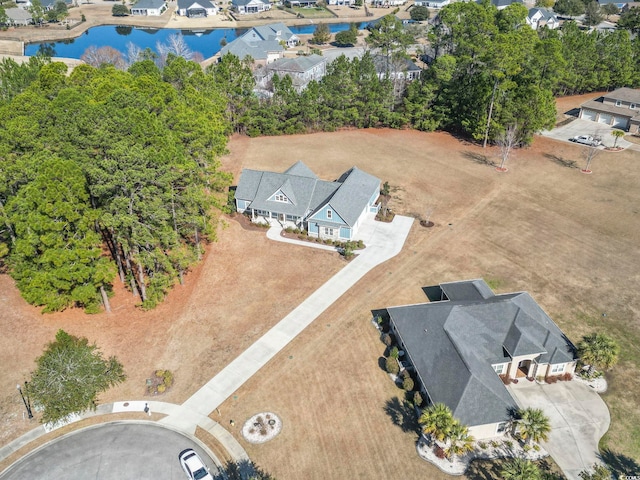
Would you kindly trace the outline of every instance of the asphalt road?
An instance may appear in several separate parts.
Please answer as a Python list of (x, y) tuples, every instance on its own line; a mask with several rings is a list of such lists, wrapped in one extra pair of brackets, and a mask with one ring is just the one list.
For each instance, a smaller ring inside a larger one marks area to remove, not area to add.
[(193, 448), (209, 467), (214, 478), (218, 473), (214, 461), (192, 440), (178, 432), (154, 425), (128, 422), (106, 424), (78, 431), (54, 441), (18, 461), (0, 476), (1, 480), (88, 480), (183, 480), (187, 478), (178, 461), (178, 455), (184, 448)]

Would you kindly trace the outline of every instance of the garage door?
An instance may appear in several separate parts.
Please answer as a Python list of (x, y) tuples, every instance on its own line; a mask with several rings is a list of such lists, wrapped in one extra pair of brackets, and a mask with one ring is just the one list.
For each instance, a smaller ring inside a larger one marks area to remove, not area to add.
[(582, 111), (581, 118), (588, 120), (595, 121), (596, 119), (596, 112), (588, 110), (583, 109)]
[(610, 125), (613, 116), (609, 114), (601, 113), (597, 122)]
[(627, 118), (623, 117), (619, 117), (615, 116), (614, 119), (613, 127), (625, 130), (627, 128), (628, 122)]

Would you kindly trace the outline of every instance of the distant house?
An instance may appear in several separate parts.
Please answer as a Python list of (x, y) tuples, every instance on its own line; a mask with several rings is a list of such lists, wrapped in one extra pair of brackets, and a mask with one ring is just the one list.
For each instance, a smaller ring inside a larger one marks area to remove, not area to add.
[(238, 37), (237, 39), (224, 46), (216, 56), (219, 58), (227, 54), (231, 54), (243, 59), (250, 56), (255, 62), (255, 66), (266, 65), (271, 63), (284, 56), (284, 47), (278, 41), (272, 40), (250, 42)]
[(377, 74), (380, 79), (388, 78), (393, 80), (402, 79), (409, 82), (420, 78), (422, 71), (423, 70), (410, 60), (405, 58), (395, 59), (389, 59), (382, 55), (375, 55), (372, 57), (376, 70)]
[(328, 3), (329, 5), (342, 6), (348, 6), (355, 5), (355, 0), (329, 0)]
[(8, 8), (4, 10), (8, 18), (7, 25), (20, 26), (25, 26), (34, 22), (31, 15), (27, 10), (20, 8)]
[(640, 133), (640, 90), (623, 87), (608, 93), (603, 96), (593, 100), (588, 101), (582, 104), (580, 109), (579, 118), (590, 120), (596, 122), (634, 133)]
[[(505, 9), (505, 8), (514, 3), (523, 3), (523, 0), (491, 0), (491, 4), (493, 5), (499, 10)], [(477, 0), (479, 4), (483, 0)]]
[(536, 30), (545, 26), (550, 29), (554, 29), (559, 28), (560, 24), (559, 20), (553, 11), (543, 8), (539, 8), (538, 7), (529, 9), (528, 15), (526, 19), (527, 24), (531, 26), (535, 30)]
[(191, 18), (201, 18), (209, 16), (216, 15), (218, 11), (216, 5), (209, 0), (177, 0), (177, 11), (178, 15), (185, 16)]
[(451, 3), (451, 1), (449, 0), (416, 0), (414, 3), (415, 6), (420, 6), (438, 9), (443, 7)]
[(398, 6), (405, 5), (407, 1), (408, 0), (372, 0), (371, 2), (372, 6), (377, 7), (385, 7)]
[(240, 14), (250, 14), (263, 12), (271, 9), (271, 3), (267, 0), (232, 0), (232, 8)]
[(623, 9), (623, 8), (628, 2), (624, 0), (597, 0), (597, 2), (601, 7), (607, 4), (615, 4), (619, 9)]
[[(55, 5), (59, 0), (41, 0), (41, 3), (45, 11), (49, 11), (53, 9)], [(63, 0), (65, 4), (69, 7), (73, 5), (75, 1), (71, 0)], [(30, 7), (32, 5), (31, 4), (30, 0), (29, 1), (28, 3)]]
[(638, 1), (633, 1), (635, 2), (630, 2), (623, 4), (625, 5), (621, 8), (621, 12), (625, 13), (632, 9), (633, 8), (640, 8), (640, 2)]
[(309, 56), (301, 56), (293, 58), (281, 58), (268, 65), (266, 69), (267, 73), (263, 81), (267, 82), (273, 78), (276, 74), (281, 78), (285, 76), (289, 76), (295, 89), (299, 92), (305, 89), (310, 81), (314, 80), (318, 81), (325, 76), (326, 72), (327, 58), (314, 54)]
[(238, 212), (251, 214), (252, 221), (261, 223), (270, 222), (277, 222), (284, 226), (296, 227), (306, 230), (310, 236), (326, 239), (347, 240), (357, 238), (358, 229), (366, 215), (378, 212), (377, 200), (380, 192), (380, 180), (354, 166), (334, 181), (321, 180), (303, 163), (299, 161), (282, 173), (244, 169), (241, 174), (235, 194), (236, 207)]
[(286, 0), (284, 4), (290, 7), (307, 7), (309, 8), (317, 6), (317, 0)]
[(282, 23), (275, 23), (271, 24), (254, 27), (239, 37), (248, 42), (269, 41), (273, 41), (282, 42), (289, 48), (296, 46), (299, 42), (299, 37), (292, 32), (287, 26)]
[(414, 369), (423, 394), (430, 404), (443, 403), (451, 409), (455, 417), (468, 426), (471, 433), (477, 440), (501, 435), (506, 431), (512, 414), (518, 407), (499, 375), (512, 379), (529, 379), (574, 373), (576, 364), (575, 347), (528, 293), (524, 292), (496, 295), (482, 279), (440, 284), (440, 301), (387, 308), (392, 332), (396, 338), (408, 364)]
[(168, 7), (166, 1), (167, 0), (137, 0), (135, 4), (132, 5), (130, 10), (132, 15), (155, 16), (159, 16), (166, 11)]

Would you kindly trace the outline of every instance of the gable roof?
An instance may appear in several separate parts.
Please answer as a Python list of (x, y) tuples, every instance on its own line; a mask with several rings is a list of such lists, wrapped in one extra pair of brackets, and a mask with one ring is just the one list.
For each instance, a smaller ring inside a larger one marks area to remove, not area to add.
[(237, 6), (244, 6), (248, 5), (252, 3), (259, 3), (268, 4), (270, 0), (232, 0), (232, 5)]
[(194, 8), (210, 9), (214, 9), (217, 7), (209, 0), (177, 0), (178, 9), (183, 10), (181, 9), (188, 10)]
[(326, 62), (326, 58), (316, 54), (311, 54), (313, 55), (290, 58), (287, 57), (279, 59), (268, 65), (267, 69), (279, 72), (304, 73), (321, 64)]
[(8, 18), (13, 21), (31, 21), (32, 17), (31, 13), (24, 9), (20, 8), (5, 8), (5, 12)]
[(271, 24), (256, 26), (252, 28), (240, 38), (249, 38), (259, 40), (268, 40), (287, 41), (294, 37), (297, 38), (297, 36), (283, 23), (280, 22)]
[(388, 69), (392, 70), (388, 73), (402, 72), (419, 71), (422, 70), (412, 60), (405, 58), (395, 59), (391, 60), (389, 64), (387, 62), (387, 58), (382, 55), (373, 55), (372, 59), (374, 63), (377, 74), (386, 74)]
[(274, 52), (283, 52), (284, 48), (276, 41), (260, 41), (250, 42), (246, 41), (242, 38), (238, 38), (223, 47), (220, 51), (220, 55), (232, 54), (243, 60), (247, 56), (251, 57), (255, 60), (263, 60), (267, 59), (269, 53)]
[[(350, 226), (354, 225), (374, 194), (379, 190), (380, 180), (354, 167), (347, 171), (336, 182), (320, 180), (304, 163), (299, 161), (281, 173), (243, 169), (235, 194), (235, 198), (251, 202), (249, 208), (277, 212), (304, 218), (317, 212), (329, 203), (338, 216)], [(289, 198), (290, 202), (277, 202), (271, 199), (279, 190)]]
[(446, 404), (460, 421), (470, 426), (494, 423), (508, 420), (516, 404), (491, 365), (512, 361), (510, 356), (541, 354), (537, 360), (541, 363), (566, 363), (575, 360), (574, 347), (555, 324), (526, 292), (495, 295), (482, 279), (441, 285), (447, 296), (452, 295), (448, 300), (407, 306), (391, 307), (387, 309), (395, 330), (432, 401)]
[(558, 21), (557, 17), (554, 12), (545, 8), (536, 7), (529, 9), (528, 16), (529, 19), (539, 18), (539, 19), (548, 21), (553, 20)]
[(130, 8), (145, 9), (158, 9), (165, 5), (166, 1), (164, 0), (137, 0)]
[(619, 100), (632, 103), (636, 103), (640, 106), (640, 90), (624, 87), (615, 90), (611, 92), (604, 94), (604, 97), (616, 100)]

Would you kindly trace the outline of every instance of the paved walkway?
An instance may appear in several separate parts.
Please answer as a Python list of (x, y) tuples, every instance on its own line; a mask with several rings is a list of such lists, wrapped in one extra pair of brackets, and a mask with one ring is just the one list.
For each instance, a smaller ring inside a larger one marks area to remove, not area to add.
[[(235, 461), (248, 460), (247, 453), (234, 437), (223, 427), (209, 418), (210, 414), (322, 313), (373, 268), (398, 254), (401, 250), (413, 223), (413, 218), (396, 216), (392, 223), (375, 222), (372, 214), (368, 216), (359, 229), (358, 239), (362, 239), (367, 246), (351, 262), (335, 275), (206, 384), (181, 405), (152, 401), (131, 401), (100, 405), (95, 412), (87, 412), (72, 421), (99, 415), (126, 412), (141, 412), (147, 405), (152, 412), (166, 415), (159, 424), (193, 435), (197, 427), (203, 428), (221, 443)], [(0, 461), (27, 444), (47, 433), (45, 426), (41, 425), (0, 449)], [(277, 227), (269, 230), (268, 236), (274, 240), (335, 251), (335, 247), (282, 238)]]
[[(228, 398), (283, 348), (367, 273), (375, 267), (396, 255), (400, 252), (414, 220), (408, 217), (396, 216), (392, 223), (373, 222), (367, 219), (360, 228), (361, 235), (368, 241), (367, 248), (311, 295), (283, 319), (233, 361), (199, 390), (183, 404), (184, 408), (195, 415), (207, 416)], [(190, 420), (186, 415), (171, 415), (161, 421), (176, 426), (186, 425)]]
[(601, 463), (598, 447), (599, 441), (609, 428), (610, 416), (607, 406), (598, 394), (585, 384), (577, 381), (570, 381), (544, 385), (526, 382), (508, 387), (511, 394), (521, 408), (541, 408), (549, 418), (552, 427), (549, 438), (544, 447), (562, 470), (568, 480), (579, 480), (579, 471), (590, 470), (594, 463)]

